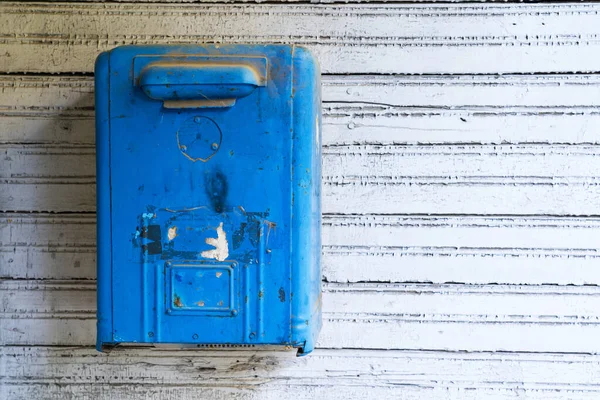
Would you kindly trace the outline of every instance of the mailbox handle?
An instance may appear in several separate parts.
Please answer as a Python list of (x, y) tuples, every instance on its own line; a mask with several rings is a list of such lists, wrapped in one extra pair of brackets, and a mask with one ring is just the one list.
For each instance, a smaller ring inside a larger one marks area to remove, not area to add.
[(148, 65), (142, 70), (139, 77), (138, 84), (146, 95), (152, 99), (161, 100), (165, 108), (202, 108), (229, 107), (233, 106), (238, 98), (242, 98), (252, 93), (257, 87), (266, 86), (266, 64), (265, 70), (261, 71), (259, 66), (250, 64), (203, 61), (159, 61)]

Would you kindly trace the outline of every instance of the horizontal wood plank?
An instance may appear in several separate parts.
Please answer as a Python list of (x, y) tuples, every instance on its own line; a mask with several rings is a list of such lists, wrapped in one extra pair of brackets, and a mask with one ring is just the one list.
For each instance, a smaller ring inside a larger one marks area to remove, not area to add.
[[(131, 385), (85, 384), (78, 385), (50, 384), (37, 385), (33, 384), (18, 384), (10, 383), (4, 385), (2, 393), (12, 400), (63, 400), (67, 398), (72, 398), (90, 400), (94, 399), (145, 400), (160, 400), (164, 399), (195, 400), (200, 399), (223, 400), (235, 399), (244, 400), (274, 400), (287, 399), (308, 400), (316, 397), (337, 400), (342, 400), (350, 398), (356, 393), (356, 388), (311, 387), (297, 386), (290, 384), (284, 387), (268, 384), (254, 390), (249, 390), (245, 388), (230, 388), (221, 386), (207, 387), (193, 387), (176, 384), (164, 387), (158, 386)], [(399, 389), (375, 387), (368, 393), (382, 399), (391, 398), (399, 394)], [(417, 400), (423, 394), (418, 390), (412, 397), (402, 397), (408, 400)]]
[[(596, 287), (579, 287), (478, 285), (474, 286), (451, 285), (384, 284), (327, 284), (323, 288), (323, 327), (317, 347), (334, 348), (412, 349), (488, 351), (579, 352), (600, 352), (600, 346), (595, 339), (600, 332), (600, 290)], [(0, 300), (2, 305), (0, 339), (1, 345), (93, 345), (95, 326), (95, 282), (72, 282), (5, 281), (0, 284)]]
[(373, 4), (324, 6), (314, 5), (245, 5), (161, 4), (27, 3), (3, 2), (0, 6), (0, 72), (90, 72), (93, 68), (93, 61), (99, 52), (124, 44), (164, 44), (213, 42), (246, 43), (293, 43), (309, 47), (319, 57), (324, 73), (457, 73), (564, 72), (598, 71), (596, 56), (600, 46), (597, 16), (600, 5), (591, 3), (515, 4), (449, 4), (441, 5)]
[(141, 397), (148, 399), (176, 398), (186, 400), (201, 398), (224, 399), (312, 399), (316, 397), (336, 399), (353, 398), (359, 388), (378, 398), (389, 398), (446, 400), (450, 398), (471, 399), (506, 399), (518, 394), (531, 400), (562, 399), (593, 399), (599, 392), (597, 379), (600, 369), (598, 355), (563, 355), (516, 353), (470, 353), (317, 349), (310, 357), (296, 358), (290, 351), (223, 350), (121, 349), (102, 355), (91, 348), (2, 347), (0, 353), (4, 393), (11, 399), (54, 399), (87, 396), (102, 398), (137, 399)]
[[(389, 215), (325, 215), (323, 222), (323, 278), (330, 282), (443, 282), (529, 284), (600, 284), (600, 272), (597, 267), (600, 250), (594, 232), (600, 228), (600, 219), (593, 218), (423, 216)], [(96, 279), (95, 215), (0, 214), (0, 277), (25, 279)]]
[[(473, 76), (386, 76), (323, 76), (323, 142), (325, 146), (361, 144), (454, 144), (509, 143), (598, 144), (600, 140), (597, 131), (600, 100), (600, 77), (596, 75), (551, 75)], [(67, 143), (71, 145), (94, 145), (94, 91), (92, 77), (67, 77), (8, 75), (0, 76), (0, 115), (5, 123), (0, 126), (1, 143)]]
[[(544, 214), (551, 215), (600, 215), (600, 205), (596, 200), (600, 195), (600, 159), (594, 147), (558, 146), (418, 146), (404, 145), (384, 146), (371, 145), (367, 146), (348, 146), (324, 150), (323, 163), (323, 213), (364, 214), (497, 214), (520, 215)], [(0, 211), (91, 212), (95, 210), (96, 193), (93, 148), (75, 149), (61, 147), (33, 146), (15, 148), (11, 145), (5, 145), (0, 150), (5, 156), (0, 162)]]
[(425, 398), (435, 400), (459, 399), (464, 400), (478, 400), (482, 398), (497, 400), (514, 398), (515, 393), (526, 393), (528, 399), (563, 400), (567, 394), (569, 399), (592, 400), (597, 399), (598, 393), (593, 390), (568, 388), (563, 390), (549, 389), (532, 389), (526, 388), (505, 390), (470, 388), (465, 390), (431, 387), (397, 386), (393, 388), (383, 387), (376, 383), (371, 384), (366, 387), (339, 387), (323, 386), (315, 387), (297, 386), (292, 383), (281, 389), (269, 383), (255, 390), (222, 387), (214, 388), (197, 388), (177, 384), (168, 387), (152, 386), (124, 386), (90, 384), (80, 385), (17, 385), (6, 385), (6, 395), (15, 400), (27, 400), (33, 398), (43, 400), (61, 400), (65, 398), (91, 399), (148, 400), (170, 399), (193, 400), (200, 398), (208, 398), (216, 400), (228, 400), (233, 398), (243, 400), (278, 400), (282, 399), (311, 400), (316, 397), (334, 400), (344, 400), (355, 397), (363, 389), (368, 390), (368, 396), (380, 399), (396, 399), (400, 397), (405, 400), (421, 400)]
[[(251, 4), (252, 3), (264, 3), (266, 0), (72, 0), (69, 2), (79, 2), (83, 3), (87, 2), (94, 3), (106, 3), (110, 2), (119, 3), (224, 3), (228, 4), (243, 3)], [(368, 3), (375, 0), (288, 0), (276, 0), (272, 3), (281, 3), (285, 4), (290, 3), (309, 3), (313, 4), (317, 3), (321, 4), (342, 3)], [(518, 3), (518, 0), (486, 0), (486, 3)], [(447, 0), (446, 3), (468, 3), (472, 2), (476, 3), (482, 0)], [(418, 4), (423, 3), (435, 3), (439, 1), (435, 0), (412, 0), (410, 1), (405, 1), (405, 3), (413, 2)], [(538, 0), (539, 3), (550, 3), (555, 2), (555, 0)], [(45, 1), (59, 3), (64, 2), (64, 0), (47, 0)], [(388, 2), (393, 4), (395, 2)]]

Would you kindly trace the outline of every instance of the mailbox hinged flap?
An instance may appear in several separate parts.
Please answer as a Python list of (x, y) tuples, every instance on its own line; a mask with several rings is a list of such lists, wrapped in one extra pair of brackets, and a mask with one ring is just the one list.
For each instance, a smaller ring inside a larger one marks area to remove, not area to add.
[(164, 108), (198, 108), (229, 107), (233, 106), (238, 98), (247, 96), (258, 87), (267, 85), (267, 59), (263, 57), (243, 57), (221, 56), (204, 57), (192, 56), (139, 56), (134, 58), (134, 83), (140, 87), (150, 98), (163, 101)]

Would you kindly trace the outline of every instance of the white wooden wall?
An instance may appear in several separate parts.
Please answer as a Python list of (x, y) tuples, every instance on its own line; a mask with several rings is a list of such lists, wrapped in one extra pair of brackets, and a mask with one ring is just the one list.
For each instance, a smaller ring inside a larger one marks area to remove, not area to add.
[[(414, 400), (537, 399), (600, 399), (600, 104), (600, 3), (312, 3), (273, 1), (268, 4), (246, 3), (51, 2), (0, 2), (0, 180), (0, 399), (183, 399), (401, 399)], [(192, 43), (205, 41), (298, 43), (310, 47), (320, 58), (323, 72), (324, 196), (324, 326), (316, 352), (298, 360), (288, 351), (225, 350), (176, 351), (128, 348), (106, 355), (95, 352), (95, 229), (93, 61), (98, 52), (127, 43)]]

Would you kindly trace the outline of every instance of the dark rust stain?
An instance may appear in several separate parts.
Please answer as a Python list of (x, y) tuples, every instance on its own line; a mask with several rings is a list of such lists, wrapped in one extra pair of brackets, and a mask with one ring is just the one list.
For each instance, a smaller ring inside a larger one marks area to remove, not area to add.
[(180, 297), (177, 295), (175, 295), (174, 298), (174, 302), (173, 302), (175, 307), (179, 307), (179, 308), (183, 307), (183, 303), (181, 301)]
[(282, 288), (284, 287), (280, 287), (278, 292), (278, 296), (281, 303), (285, 302), (286, 298), (284, 289)]

